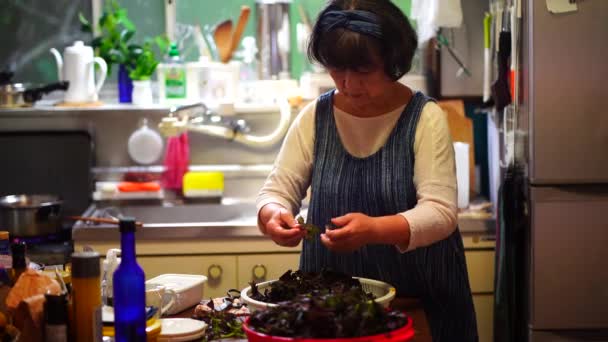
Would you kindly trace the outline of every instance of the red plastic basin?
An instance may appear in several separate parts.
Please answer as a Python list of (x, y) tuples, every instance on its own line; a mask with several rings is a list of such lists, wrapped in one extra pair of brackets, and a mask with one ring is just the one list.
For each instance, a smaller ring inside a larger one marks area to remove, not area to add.
[(385, 333), (376, 335), (348, 338), (322, 339), (298, 338), (294, 338), (274, 336), (263, 334), (253, 330), (248, 326), (249, 320), (249, 316), (243, 324), (243, 329), (247, 336), (249, 342), (399, 342), (411, 340), (414, 336), (413, 322), (409, 316), (408, 321), (406, 325), (398, 329)]

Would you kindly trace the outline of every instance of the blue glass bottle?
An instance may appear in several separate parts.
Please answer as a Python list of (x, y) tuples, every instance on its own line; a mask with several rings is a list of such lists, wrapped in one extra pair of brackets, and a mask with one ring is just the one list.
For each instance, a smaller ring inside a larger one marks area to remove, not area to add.
[(136, 261), (135, 244), (135, 234), (136, 226), (134, 218), (122, 218), (119, 223), (121, 236), (121, 262), (113, 276), (113, 288), (115, 320), (114, 324), (115, 330), (115, 341), (120, 342), (146, 342), (146, 336), (145, 287), (145, 273)]

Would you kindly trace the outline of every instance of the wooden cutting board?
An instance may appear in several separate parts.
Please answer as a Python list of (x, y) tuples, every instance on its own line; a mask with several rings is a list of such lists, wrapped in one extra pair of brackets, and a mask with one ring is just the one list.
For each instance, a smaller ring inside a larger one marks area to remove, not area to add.
[(470, 193), (473, 194), (475, 186), (475, 160), (473, 126), (472, 120), (465, 116), (464, 102), (461, 100), (448, 100), (444, 101), (438, 101), (439, 106), (445, 111), (447, 115), (448, 123), (453, 142), (463, 142), (469, 144), (469, 163), (470, 185)]

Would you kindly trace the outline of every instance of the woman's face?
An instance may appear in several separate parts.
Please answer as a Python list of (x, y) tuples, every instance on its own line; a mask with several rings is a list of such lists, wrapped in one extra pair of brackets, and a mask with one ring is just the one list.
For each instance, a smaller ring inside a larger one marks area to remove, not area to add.
[(349, 101), (352, 105), (361, 106), (369, 104), (373, 104), (374, 99), (380, 99), (385, 95), (387, 91), (394, 82), (385, 73), (382, 64), (377, 64), (372, 67), (356, 70), (329, 68), (328, 71), (334, 82), (339, 93), (343, 95), (345, 100)]

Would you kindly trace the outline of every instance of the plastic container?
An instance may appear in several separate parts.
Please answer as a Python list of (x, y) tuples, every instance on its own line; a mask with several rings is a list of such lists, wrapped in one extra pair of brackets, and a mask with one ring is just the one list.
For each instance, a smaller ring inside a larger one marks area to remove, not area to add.
[[(187, 78), (187, 97), (189, 101), (201, 101), (211, 108), (216, 108), (219, 104), (224, 102), (235, 103), (239, 98), (239, 90), (241, 62), (233, 61), (226, 63), (215, 62), (203, 59), (196, 62), (191, 62), (185, 63)], [(166, 70), (167, 65), (159, 65), (160, 68)]]
[(185, 173), (183, 179), (183, 196), (191, 198), (207, 198), (222, 197), (224, 190), (224, 174), (220, 172), (195, 172), (191, 171)]
[(469, 171), (469, 144), (461, 142), (455, 142), (453, 143), (455, 154), (455, 159), (457, 179), (458, 197), (457, 204), (459, 209), (466, 209), (469, 205), (470, 180)]
[(102, 286), (101, 284), (102, 296), (102, 301), (104, 305), (113, 306), (113, 275), (115, 271), (120, 263), (120, 258), (117, 256), (121, 253), (120, 249), (112, 248), (107, 251), (105, 261), (104, 259), (102, 263), (103, 267)]
[(243, 325), (243, 329), (247, 336), (248, 342), (398, 342), (411, 340), (415, 334), (413, 326), (413, 321), (408, 316), (408, 321), (406, 325), (398, 329), (385, 333), (375, 335), (349, 338), (321, 339), (299, 338), (293, 338), (267, 335), (255, 331), (250, 328), (248, 324), (250, 319), (248, 316)]
[[(371, 293), (377, 298), (374, 301), (386, 308), (390, 305), (396, 294), (396, 289), (391, 285), (385, 282), (366, 278), (352, 277), (358, 279), (362, 286), (363, 291)], [(244, 288), (241, 292), (241, 298), (247, 305), (250, 310), (254, 311), (277, 306), (277, 304), (258, 301), (251, 298), (251, 286)], [(273, 282), (277, 281), (277, 279), (257, 284), (258, 290), (262, 292), (271, 286)]]
[(203, 284), (207, 281), (207, 277), (202, 275), (182, 274), (164, 274), (148, 280), (145, 284), (154, 284), (161, 285), (168, 289), (172, 290), (176, 295), (175, 304), (168, 309), (166, 313), (168, 315), (175, 314), (185, 310), (199, 303), (203, 297)]

